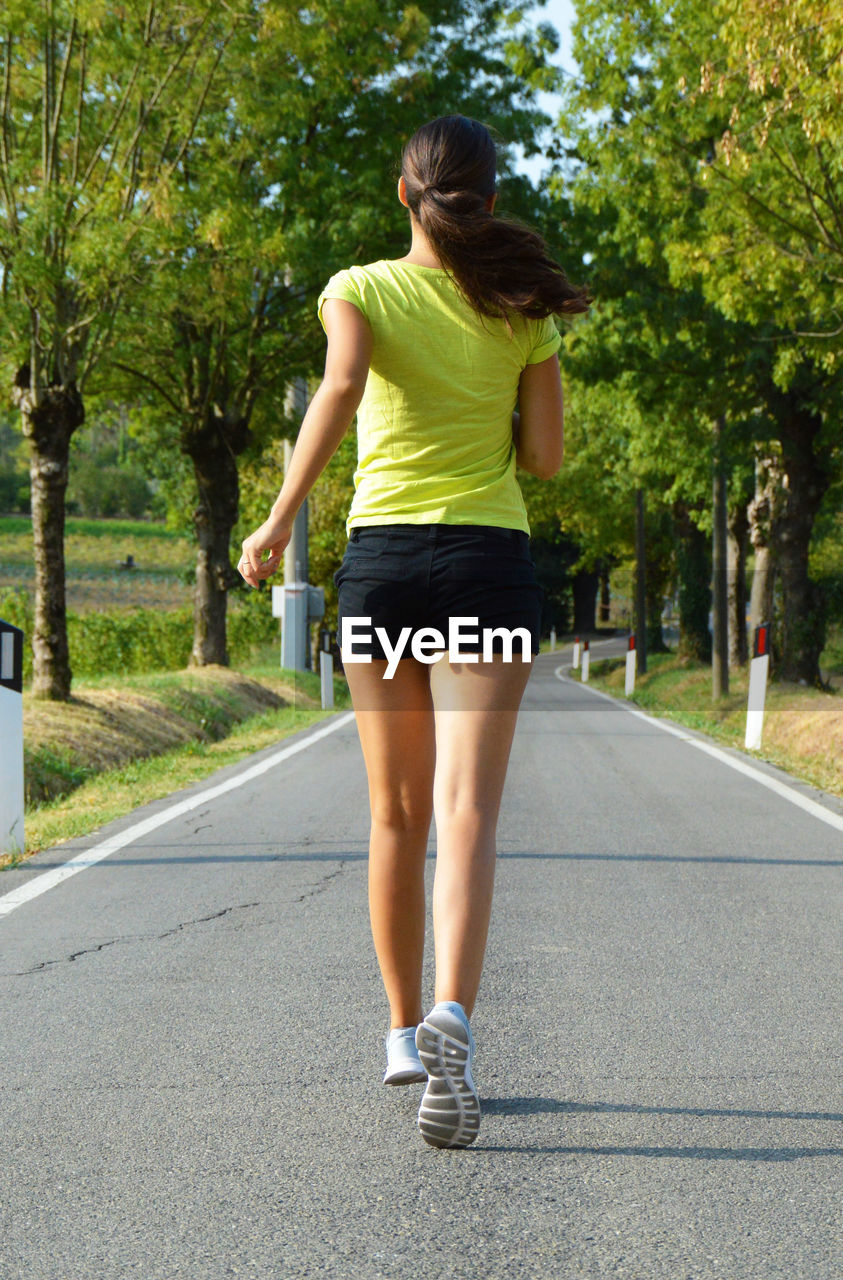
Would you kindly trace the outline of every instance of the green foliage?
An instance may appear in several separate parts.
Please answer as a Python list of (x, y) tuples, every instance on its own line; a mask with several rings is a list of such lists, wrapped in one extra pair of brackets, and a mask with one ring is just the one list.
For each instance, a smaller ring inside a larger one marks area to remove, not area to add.
[(20, 434), (11, 420), (6, 418), (0, 412), (0, 512), (11, 512), (28, 511), (30, 485), (24, 447)]
[(97, 765), (91, 761), (80, 760), (77, 752), (67, 749), (59, 749), (44, 745), (35, 751), (24, 748), (25, 804), (27, 808), (48, 798), (63, 796), (76, 789), (99, 772)]
[(311, 581), (323, 587), (325, 594), (325, 616), (320, 626), (324, 628), (337, 629), (337, 594), (332, 575), (339, 568), (347, 542), (346, 520), (353, 493), (353, 475), (356, 465), (357, 440), (355, 431), (350, 431), (346, 436), (312, 492), (309, 501), (309, 556)]
[[(157, 671), (180, 670), (188, 665), (192, 641), (192, 609), (166, 611), (138, 608), (67, 616), (72, 670), (76, 677), (122, 676)], [(272, 615), (268, 592), (256, 592), (233, 601), (229, 609), (228, 643), (231, 662), (235, 667), (248, 663), (254, 653), (267, 645), (280, 642), (278, 622)], [(24, 680), (28, 682), (32, 674), (32, 654), (28, 640), (32, 633), (33, 613), (30, 597), (20, 588), (0, 592), (0, 618), (24, 630)]]
[[(710, 531), (710, 481), (716, 423), (730, 477), (730, 503), (743, 506), (752, 495), (756, 454), (781, 456), (787, 511), (771, 537), (781, 558), (790, 555), (786, 576), (793, 598), (783, 613), (806, 616), (788, 632), (789, 664), (807, 661), (822, 639), (822, 608), (806, 604), (807, 542), (818, 500), (843, 463), (837, 346), (827, 340), (840, 312), (838, 250), (826, 241), (832, 209), (840, 209), (840, 169), (828, 155), (830, 119), (817, 124), (810, 98), (821, 116), (822, 44), (841, 25), (824, 12), (821, 24), (801, 30), (791, 12), (766, 0), (708, 8), (699, 0), (652, 0), (631, 6), (621, 0), (579, 0), (574, 52), (583, 74), (567, 84), (561, 127), (572, 141), (554, 183), (563, 210), (571, 200), (577, 244), (590, 261), (591, 283), (598, 300), (592, 315), (569, 336), (562, 359), (573, 397), (567, 469), (571, 479), (565, 529), (596, 549), (603, 538), (618, 553), (628, 552), (632, 524), (621, 519), (638, 484), (647, 492), (649, 544), (665, 513), (681, 511), (685, 544), (693, 539), (686, 522)], [(693, 649), (702, 653), (709, 641), (700, 624), (706, 589), (687, 544), (679, 557), (683, 616), (692, 623)], [(755, 128), (770, 103), (769, 130)], [(799, 9), (817, 9), (814, 0), (800, 0)], [(659, 555), (657, 573), (668, 567)]]
[(30, 503), (30, 488), (28, 476), (26, 472), (17, 468), (0, 470), (0, 512), (11, 512), (28, 511)]
[(140, 469), (129, 464), (105, 464), (94, 457), (86, 460), (75, 468), (67, 492), (67, 509), (89, 517), (124, 517), (137, 519), (148, 512), (153, 496), (146, 478)]
[[(590, 169), (591, 212), (600, 214), (606, 198), (623, 190), (630, 199), (616, 200), (617, 242), (626, 244), (646, 267), (663, 255), (670, 287), (697, 291), (730, 323), (746, 322), (775, 343), (768, 354), (784, 387), (805, 358), (828, 375), (839, 365), (838, 316), (841, 310), (840, 237), (833, 232), (843, 196), (841, 170), (831, 157), (839, 132), (840, 64), (827, 62), (829, 47), (839, 50), (843, 21), (812, 0), (801, 0), (798, 9), (824, 10), (822, 19), (799, 28), (792, 9), (758, 0), (746, 5), (718, 4), (714, 9), (698, 0), (653, 0), (640, 4), (579, 0), (574, 51), (584, 74), (569, 90), (567, 120), (574, 124), (578, 155)], [(836, 112), (827, 111), (835, 90), (839, 97)]]
[(23, 677), (25, 682), (31, 679), (32, 671), (32, 651), (27, 639), (31, 636), (33, 624), (33, 609), (31, 600), (27, 592), (22, 588), (0, 589), (0, 619), (24, 631), (23, 660)]
[(153, 494), (136, 443), (131, 434), (132, 414), (126, 406), (113, 404), (92, 398), (87, 408), (85, 428), (76, 433), (71, 443), (70, 458), (70, 476), (66, 499), (67, 511), (85, 516), (105, 518), (119, 516), (136, 519), (151, 513)]
[[(140, 609), (68, 616), (68, 626), (72, 668), (75, 676), (86, 677), (112, 673), (116, 675), (133, 674), (161, 670), (180, 670), (188, 665), (192, 642), (192, 609), (186, 608), (169, 612)], [(255, 649), (278, 639), (278, 621), (272, 617), (268, 593), (262, 592), (233, 603), (228, 614), (228, 646), (231, 664), (237, 666), (247, 662)]]
[[(169, 191), (170, 224), (160, 239), (160, 266), (141, 305), (130, 306), (123, 317), (114, 372), (144, 404), (145, 459), (156, 473), (170, 520), (183, 529), (206, 506), (220, 522), (222, 502), (203, 495), (186, 462), (188, 454), (200, 474), (198, 455), (241, 457), (241, 509), (252, 511), (251, 521), (241, 519), (235, 542), (262, 520), (282, 481), (278, 440), (294, 435), (299, 419), (285, 401), (292, 379), (317, 377), (324, 357), (324, 336), (315, 315), (316, 297), (329, 276), (341, 266), (404, 253), (408, 236), (407, 216), (394, 195), (402, 142), (426, 118), (457, 108), (485, 119), (501, 135), (503, 207), (510, 191), (520, 213), (530, 206), (523, 180), (510, 179), (512, 142), (534, 151), (546, 119), (535, 107), (535, 91), (548, 87), (555, 74), (547, 63), (556, 41), (551, 28), (529, 31), (514, 0), (427, 0), (416, 6), (353, 0), (339, 9), (327, 0), (314, 0), (303, 23), (300, 11), (276, 0), (262, 7), (255, 29), (245, 28), (226, 52), (227, 81), (205, 101), (206, 127), (193, 138)], [(345, 531), (332, 479), (313, 496), (312, 577), (325, 585), (332, 610), (330, 573), (341, 557)], [(266, 493), (265, 506), (252, 501), (258, 491)]]
[(80, 677), (107, 673), (130, 674), (154, 670), (171, 670), (185, 668), (190, 656), (192, 616), (188, 609), (166, 613), (140, 609), (111, 613), (94, 613), (80, 616), (68, 614), (68, 629), (73, 674)]
[[(80, 537), (107, 540), (122, 538), (174, 545), (178, 545), (180, 537), (179, 533), (152, 522), (128, 519), (91, 519), (75, 517), (68, 517), (65, 526), (66, 534), (70, 537)], [(31, 530), (31, 524), (27, 521), (20, 521), (15, 527), (15, 531)], [(11, 532), (13, 528), (12, 523), (0, 522), (0, 532), (7, 528)]]
[(217, 6), (201, 0), (180, 5), (178, 23), (172, 23), (164, 7), (105, 6), (97, 0), (62, 0), (42, 6), (11, 0), (5, 5), (0, 53), (5, 90), (3, 144), (0, 154), (0, 223), (3, 235), (3, 303), (0, 307), (0, 332), (7, 373), (28, 361), (28, 384), (34, 389), (76, 381), (81, 388), (108, 348), (114, 319), (130, 292), (137, 294), (155, 259), (153, 232), (170, 218), (170, 183), (199, 117), (201, 105), (217, 73), (222, 52), (251, 9), (247, 0)]
[(227, 631), (229, 655), (232, 667), (240, 667), (251, 661), (256, 654), (267, 646), (277, 645), (280, 661), (280, 621), (272, 615), (270, 592), (268, 588), (256, 592), (245, 588), (240, 598), (229, 602)]

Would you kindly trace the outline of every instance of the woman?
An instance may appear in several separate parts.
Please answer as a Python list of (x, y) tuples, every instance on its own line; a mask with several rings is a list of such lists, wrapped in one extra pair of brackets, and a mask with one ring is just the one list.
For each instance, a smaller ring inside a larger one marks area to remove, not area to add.
[[(240, 573), (253, 587), (278, 569), (295, 514), (358, 413), (358, 465), (347, 527), (349, 542), (338, 574), (339, 620), (367, 618), (369, 639), (355, 635), (354, 662), (343, 656), (368, 776), (371, 817), (369, 892), (373, 939), (391, 1011), (385, 1083), (427, 1082), (417, 1121), (424, 1140), (436, 1147), (466, 1146), (477, 1136), (481, 1109), (472, 1074), (474, 1047), (470, 1026), (484, 955), (493, 891), (496, 824), (518, 709), (539, 643), (541, 594), (529, 548), (529, 527), (515, 466), (548, 479), (563, 460), (563, 407), (553, 314), (586, 311), (586, 293), (572, 286), (534, 231), (494, 217), (496, 159), (493, 139), (481, 124), (456, 114), (423, 125), (405, 147), (397, 196), (410, 213), (412, 245), (406, 257), (342, 271), (330, 280), (318, 303), (328, 342), (325, 376), (304, 418), (284, 484), (268, 520), (244, 542)], [(425, 917), (424, 867), (432, 814), (438, 835), (433, 907), (436, 971), (435, 1006), (423, 1020), (421, 983)], [(428, 626), (446, 635), (455, 617), (463, 620), (458, 661), (405, 641)], [(514, 633), (514, 651), (502, 631)]]

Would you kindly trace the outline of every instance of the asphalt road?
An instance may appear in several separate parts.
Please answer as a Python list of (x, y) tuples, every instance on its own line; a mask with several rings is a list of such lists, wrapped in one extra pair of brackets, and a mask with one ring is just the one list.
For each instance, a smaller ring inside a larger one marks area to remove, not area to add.
[[(554, 675), (560, 654), (539, 658), (521, 712), (500, 822), (498, 881), (487, 965), (474, 1023), (483, 1118), (479, 1140), (467, 1151), (436, 1152), (414, 1130), (420, 1087), (382, 1087), (385, 1010), (367, 923), (365, 774), (353, 720), (248, 782), (182, 814), (0, 918), (1, 1278), (53, 1280), (279, 1277), (632, 1278), (636, 1280), (828, 1280), (841, 1276), (840, 926), (842, 831), (625, 708)], [(168, 799), (0, 876), (0, 896), (173, 803)], [(239, 777), (254, 760), (219, 776)]]

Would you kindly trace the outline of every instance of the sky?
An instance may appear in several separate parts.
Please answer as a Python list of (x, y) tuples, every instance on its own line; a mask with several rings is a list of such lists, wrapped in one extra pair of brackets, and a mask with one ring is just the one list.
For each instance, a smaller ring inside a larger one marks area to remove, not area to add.
[(573, 0), (548, 0), (547, 4), (534, 10), (531, 15), (535, 21), (549, 22), (556, 27), (560, 35), (560, 48), (557, 58), (558, 63), (574, 71), (575, 67), (571, 53), (571, 45), (570, 28), (575, 15)]
[[(576, 72), (578, 67), (571, 54), (571, 25), (575, 16), (573, 0), (549, 0), (544, 6), (528, 11), (528, 15), (533, 22), (549, 22), (557, 28), (560, 38), (560, 46), (554, 61), (569, 71)], [(528, 160), (522, 158), (518, 165), (519, 170), (528, 175), (533, 182), (537, 182), (546, 166), (541, 156)], [(541, 95), (541, 106), (553, 118), (556, 113), (556, 99), (549, 95)]]

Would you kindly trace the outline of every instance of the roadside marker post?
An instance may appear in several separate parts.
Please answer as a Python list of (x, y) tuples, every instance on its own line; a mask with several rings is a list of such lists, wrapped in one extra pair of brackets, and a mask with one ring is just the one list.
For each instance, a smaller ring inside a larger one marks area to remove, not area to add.
[(330, 651), (331, 635), (330, 631), (323, 630), (321, 634), (322, 642), (322, 648), (320, 652), (321, 699), (322, 709), (331, 709), (334, 705), (333, 667), (333, 656)]
[(580, 640), (578, 636), (575, 635), (573, 651), (573, 668), (578, 669), (580, 665)]
[(21, 853), (24, 848), (24, 777), (22, 696), (23, 677), (23, 631), (0, 620), (0, 853), (7, 854)]
[(753, 657), (750, 664), (750, 670), (745, 741), (745, 749), (759, 749), (761, 745), (765, 701), (769, 664), (769, 622), (763, 622), (755, 629), (753, 651)]
[(334, 704), (333, 671), (333, 655), (320, 650), (321, 699), (322, 710), (333, 708)]
[(589, 682), (590, 655), (589, 640), (586, 639), (583, 644), (582, 661), (582, 668), (581, 679), (583, 683)]
[(626, 656), (625, 683), (625, 696), (630, 697), (634, 691), (637, 661), (636, 640), (634, 633), (629, 636), (628, 649)]
[(551, 628), (550, 633), (550, 652), (555, 652), (556, 648), (557, 637), (555, 628)]

